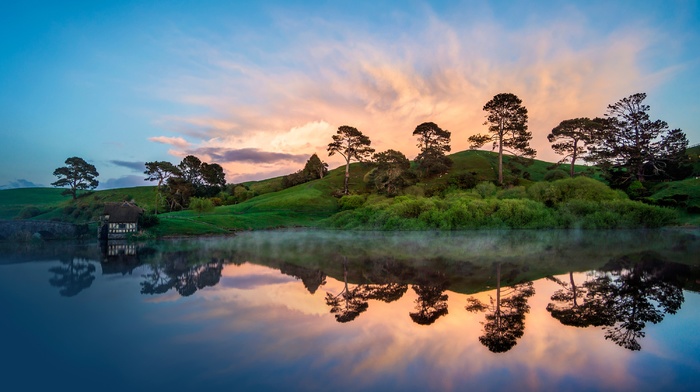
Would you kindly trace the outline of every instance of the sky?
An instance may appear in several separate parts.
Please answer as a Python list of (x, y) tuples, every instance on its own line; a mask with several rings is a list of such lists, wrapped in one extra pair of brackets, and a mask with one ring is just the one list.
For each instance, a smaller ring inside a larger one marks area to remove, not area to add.
[(57, 179), (51, 173), (69, 157), (79, 156), (97, 167), (101, 189), (145, 185), (144, 162), (165, 160), (176, 164), (189, 153), (224, 166), (227, 182), (238, 183), (297, 172), (314, 152), (332, 168), (342, 165), (342, 156), (327, 156), (327, 146), (340, 125), (354, 126), (370, 138), (376, 151), (399, 150), (412, 160), (418, 153), (415, 126), (430, 121), (451, 132), (452, 152), (468, 149), (468, 136), (486, 132), (484, 105), (496, 94), (508, 92), (518, 95), (529, 112), (529, 128), (538, 160), (559, 161), (545, 136), (564, 119), (603, 116), (608, 105), (637, 92), (646, 92), (651, 116), (685, 132), (691, 145), (700, 143), (700, 12), (700, 1), (585, 1), (293, 1), (35, 1), (5, 2), (0, 8), (0, 188), (48, 186)]

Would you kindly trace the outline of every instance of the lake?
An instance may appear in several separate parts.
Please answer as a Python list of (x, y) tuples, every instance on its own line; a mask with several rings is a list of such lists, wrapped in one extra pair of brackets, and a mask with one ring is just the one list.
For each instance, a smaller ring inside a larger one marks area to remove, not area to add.
[(102, 247), (97, 243), (54, 242), (0, 245), (0, 378), (5, 391), (71, 390), (76, 391), (170, 390), (244, 391), (469, 390), (621, 391), (696, 390), (700, 375), (700, 229), (669, 229), (646, 231), (482, 231), (450, 233), (399, 232), (395, 233), (286, 230), (241, 233), (235, 237), (170, 240)]

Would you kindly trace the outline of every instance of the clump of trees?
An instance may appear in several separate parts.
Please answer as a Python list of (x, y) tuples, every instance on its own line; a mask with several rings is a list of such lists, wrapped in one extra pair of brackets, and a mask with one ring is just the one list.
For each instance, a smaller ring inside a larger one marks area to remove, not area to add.
[(575, 166), (577, 159), (590, 160), (589, 156), (590, 150), (588, 149), (600, 141), (606, 122), (604, 119), (596, 118), (592, 120), (589, 118), (576, 118), (563, 121), (556, 127), (552, 131), (547, 137), (550, 143), (552, 143), (552, 148), (556, 153), (564, 156), (559, 163), (570, 161), (570, 168), (569, 173), (572, 178), (575, 174)]
[(321, 178), (328, 174), (328, 164), (324, 162), (314, 153), (307, 161), (303, 169), (283, 177), (282, 180), (282, 187), (287, 188)]
[(446, 173), (452, 165), (452, 160), (446, 156), (446, 153), (451, 151), (450, 142), (451, 132), (441, 129), (438, 125), (432, 122), (426, 122), (417, 126), (413, 133), (414, 136), (418, 136), (418, 142), (417, 146), (421, 149), (415, 160), (418, 165), (418, 169), (423, 177), (429, 177)]
[(69, 187), (61, 194), (66, 195), (71, 195), (74, 201), (77, 197), (78, 190), (87, 190), (96, 188), (100, 182), (96, 179), (99, 175), (94, 165), (88, 163), (83, 159), (79, 157), (70, 157), (65, 160), (66, 166), (56, 168), (52, 174), (59, 179), (50, 185), (57, 187)]
[(218, 194), (224, 190), (226, 185), (225, 175), (222, 167), (216, 163), (207, 163), (192, 155), (187, 155), (177, 166), (165, 161), (145, 162), (146, 181), (158, 181), (156, 189), (156, 206), (160, 203), (159, 199), (164, 196), (170, 211), (188, 208), (191, 197), (209, 198)]

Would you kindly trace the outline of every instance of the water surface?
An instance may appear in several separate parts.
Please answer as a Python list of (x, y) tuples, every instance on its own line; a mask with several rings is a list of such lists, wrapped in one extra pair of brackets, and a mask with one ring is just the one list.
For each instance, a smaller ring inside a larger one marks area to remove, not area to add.
[(446, 233), (350, 233), (311, 231), (251, 232), (234, 237), (166, 241), (102, 249), (94, 243), (3, 244), (0, 260), (0, 377), (9, 390), (258, 390), (519, 390), (693, 390), (700, 380), (699, 291), (700, 233), (696, 230), (660, 230), (656, 231), (525, 231)]

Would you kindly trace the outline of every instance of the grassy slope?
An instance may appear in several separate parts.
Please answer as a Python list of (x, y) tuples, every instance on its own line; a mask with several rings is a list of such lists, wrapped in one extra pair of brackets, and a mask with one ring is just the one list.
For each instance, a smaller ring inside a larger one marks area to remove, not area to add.
[[(330, 217), (338, 211), (337, 199), (331, 195), (342, 188), (345, 168), (342, 166), (333, 170), (324, 178), (280, 191), (282, 177), (244, 183), (252, 190), (260, 195), (237, 205), (217, 207), (214, 212), (197, 215), (192, 210), (161, 214), (161, 224), (152, 231), (157, 235), (191, 235), (228, 233), (232, 230), (270, 228), (296, 226), (316, 226), (320, 220)], [(93, 192), (81, 196), (75, 205), (79, 212), (65, 213), (66, 206), (69, 210), (74, 203), (69, 196), (61, 196), (62, 189), (46, 188), (31, 188), (0, 191), (0, 219), (14, 219), (25, 206), (35, 206), (47, 212), (37, 216), (32, 219), (57, 219), (79, 222), (93, 221), (101, 212), (102, 203), (109, 201), (135, 200), (137, 204), (148, 210), (152, 208), (155, 194), (153, 186), (106, 190)], [(496, 180), (497, 154), (489, 151), (469, 150), (450, 155), (454, 164), (449, 174), (422, 182), (417, 186), (425, 188), (447, 183), (449, 179), (462, 173), (475, 173), (480, 180)], [(351, 167), (350, 190), (354, 193), (364, 193), (369, 190), (364, 178), (372, 167), (368, 165), (355, 163)], [(541, 181), (552, 163), (536, 160), (524, 170), (530, 171), (531, 181)], [(588, 170), (587, 166), (577, 165), (577, 171)], [(697, 185), (690, 182), (686, 185), (697, 191)], [(505, 157), (506, 163), (510, 157)]]

